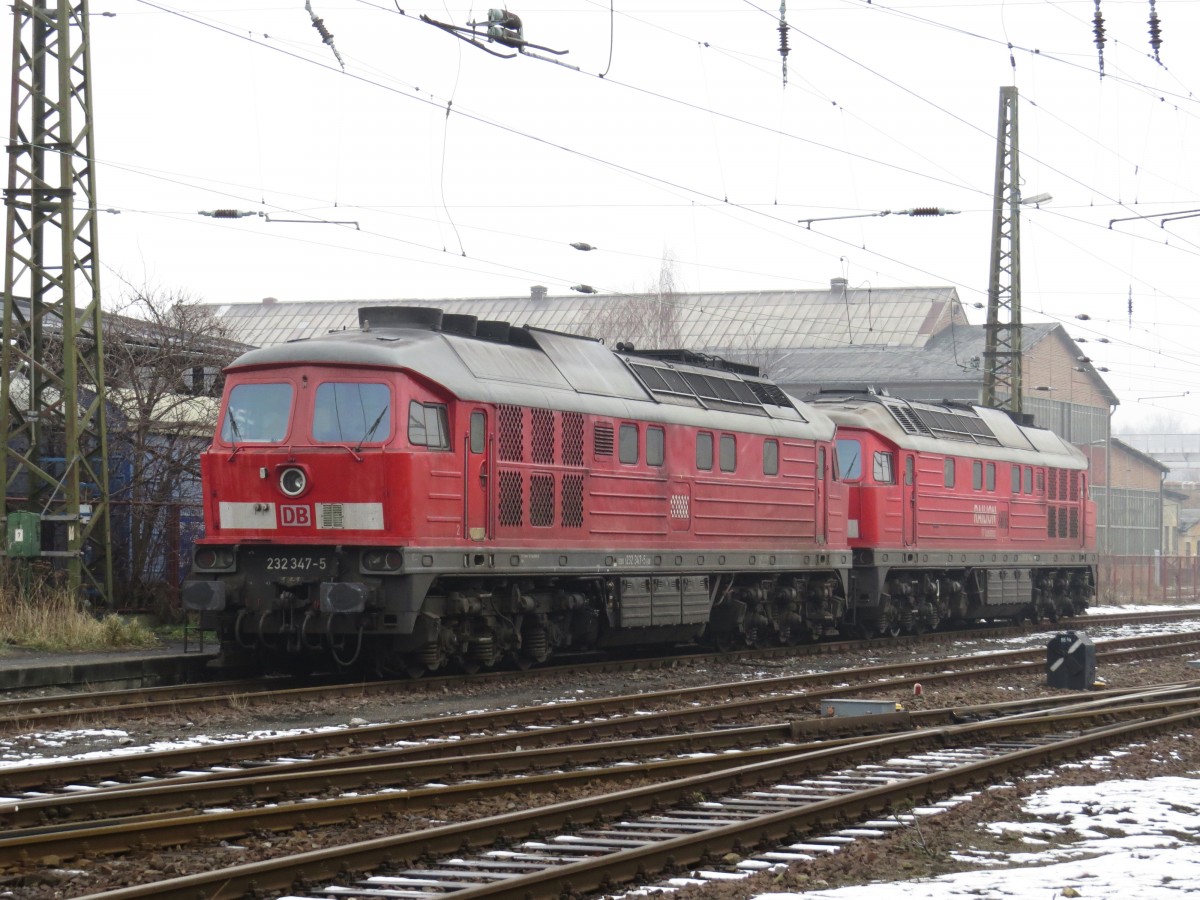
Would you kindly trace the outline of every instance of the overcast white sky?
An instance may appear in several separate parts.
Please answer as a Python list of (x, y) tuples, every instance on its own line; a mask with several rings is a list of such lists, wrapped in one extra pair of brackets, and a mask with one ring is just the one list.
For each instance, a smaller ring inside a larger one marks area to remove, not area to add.
[[(121, 212), (100, 217), (105, 296), (120, 294), (122, 278), (214, 302), (495, 296), (525, 293), (535, 283), (562, 294), (581, 282), (609, 292), (646, 290), (668, 254), (682, 289), (711, 291), (821, 287), (841, 275), (854, 287), (955, 285), (967, 306), (986, 301), (1000, 85), (1017, 84), (1024, 195), (1052, 193), (1054, 200), (1021, 216), (1024, 320), (1064, 322), (1074, 336), (1111, 342), (1081, 344), (1123, 401), (1119, 421), (1157, 429), (1162, 419), (1200, 431), (1199, 217), (1161, 224), (1171, 214), (1200, 208), (1198, 3), (1160, 0), (1161, 66), (1148, 43), (1149, 0), (1101, 0), (1106, 27), (1103, 80), (1093, 36), (1094, 0), (886, 0), (789, 3), (788, 85), (782, 85), (777, 0), (615, 0), (513, 1), (530, 41), (570, 53), (558, 58), (580, 71), (532, 58), (499, 59), (417, 20), (420, 13), (455, 24), (486, 18), (486, 6), (410, 6), (390, 0), (314, 0), (346, 69), (313, 27), (303, 2), (93, 0), (92, 53), (99, 206)], [(936, 205), (962, 211), (944, 218), (872, 217), (798, 225), (798, 219), (907, 209)], [(217, 207), (269, 214), (224, 222), (196, 214)], [(570, 249), (572, 240), (597, 246), (590, 254)]]

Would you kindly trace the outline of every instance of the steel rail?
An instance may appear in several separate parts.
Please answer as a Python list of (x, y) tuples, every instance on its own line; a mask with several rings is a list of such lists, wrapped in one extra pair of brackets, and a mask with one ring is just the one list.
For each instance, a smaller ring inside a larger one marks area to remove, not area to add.
[[(334, 758), (283, 762), (246, 769), (224, 770), (159, 779), (150, 784), (118, 784), (0, 802), (0, 822), (9, 834), (17, 829), (62, 828), (66, 823), (137, 815), (160, 815), (184, 808), (286, 800), (292, 796), (379, 786), (401, 787), (433, 781), (512, 774), (538, 767), (597, 764), (619, 756), (714, 751), (718, 749), (742, 748), (767, 741), (821, 740), (828, 746), (842, 734), (856, 735), (938, 724), (1064, 707), (1061, 695), (961, 708), (936, 709), (858, 717), (819, 717), (778, 723), (608, 741), (577, 742), (579, 724), (540, 731), (543, 747), (525, 747), (521, 735), (469, 738), (448, 748), (406, 747)], [(1108, 704), (1131, 695), (1130, 688), (1088, 693), (1088, 704)], [(1182, 685), (1164, 685), (1162, 689), (1181, 689)], [(516, 743), (518, 750), (498, 749)]]
[[(859, 717), (824, 717), (695, 733), (658, 735), (627, 740), (581, 743), (572, 741), (575, 725), (558, 741), (553, 728), (542, 734), (549, 746), (502, 751), (493, 748), (521, 741), (519, 736), (508, 736), (501, 740), (478, 738), (453, 746), (453, 753), (419, 753), (412, 747), (325, 760), (294, 761), (241, 770), (193, 774), (157, 780), (151, 784), (113, 785), (68, 793), (24, 798), (0, 804), (0, 819), (10, 837), (18, 829), (61, 829), (82, 819), (100, 820), (137, 815), (159, 817), (184, 808), (284, 800), (334, 790), (406, 786), (453, 779), (491, 777), (553, 766), (599, 764), (614, 758), (741, 748), (767, 741), (823, 740), (827, 746), (841, 734), (879, 733), (917, 726), (925, 727), (1005, 714), (1034, 714), (1047, 708), (1063, 709), (1062, 697), (1054, 696), (955, 709), (937, 709)], [(1110, 704), (1141, 692), (1116, 689), (1092, 693), (1074, 706)], [(1163, 685), (1161, 690), (1181, 690), (1187, 685)]]
[[(1034, 734), (1057, 734), (1065, 726), (1094, 720), (1113, 711), (1092, 710), (1061, 717), (1024, 717), (928, 729), (802, 753), (585, 799), (334, 847), (88, 895), (84, 900), (128, 900), (147, 897), (191, 896), (215, 898), (292, 889), (299, 884), (390, 866), (408, 868), (418, 857), (428, 859), (559, 830), (604, 817), (626, 816), (685, 801), (699, 793), (717, 795), (784, 778), (823, 762), (840, 764), (934, 746), (975, 745), (983, 738), (1015, 738)], [(1106, 743), (1200, 720), (1200, 703), (1193, 698), (1187, 710), (1151, 718), (1153, 704), (1133, 704), (1134, 722), (1091, 729), (1087, 734), (1050, 738), (1050, 743), (1003, 754), (996, 759), (959, 766), (950, 771), (858, 791), (690, 835), (455, 892), (459, 900), (481, 897), (519, 898), (573, 894), (695, 862), (738, 846), (758, 846), (826, 823), (889, 807), (904, 799), (944, 793), (982, 784), (1011, 768), (1036, 765)]]
[[(800, 745), (771, 746), (734, 753), (645, 762), (635, 767), (626, 763), (514, 778), (495, 775), (487, 780), (359, 796), (297, 802), (221, 813), (168, 813), (132, 815), (119, 821), (92, 821), (50, 825), (0, 835), (0, 854), (13, 859), (73, 857), (85, 846), (89, 855), (121, 853), (129, 850), (242, 837), (252, 831), (287, 831), (301, 824), (306, 828), (343, 824), (347, 821), (449, 807), (490, 797), (602, 784), (611, 781), (673, 778), (801, 754), (855, 747), (862, 737)], [(1200, 683), (1162, 690), (1131, 692), (1123, 697), (1069, 704), (1057, 710), (1023, 713), (1007, 717), (1007, 723), (1025, 722), (1036, 716), (1049, 717), (1052, 729), (1097, 717), (1124, 718), (1200, 704)], [(658, 754), (662, 748), (658, 740), (589, 746), (584, 760), (566, 760), (575, 766), (617, 753)], [(500, 772), (526, 754), (517, 752), (461, 760)], [(394, 767), (374, 765), (369, 773), (373, 792), (388, 786)], [(827, 769), (826, 756), (817, 756), (815, 767), (801, 766), (788, 773), (793, 776)], [(458, 761), (450, 761), (429, 777), (458, 775)], [(336, 779), (336, 771), (326, 772), (326, 790)], [(924, 728), (912, 734), (941, 733), (939, 729)], [(564, 759), (558, 755), (545, 764), (556, 766)], [(773, 736), (780, 737), (788, 728), (778, 725)], [(707, 735), (721, 742), (722, 732)]]
[[(530, 678), (529, 672), (504, 670), (465, 675), (450, 675), (414, 680), (406, 679), (371, 681), (324, 678), (320, 683), (284, 687), (272, 686), (272, 681), (295, 684), (297, 678), (253, 679), (137, 689), (77, 692), (23, 697), (0, 700), (0, 731), (44, 726), (59, 722), (79, 723), (94, 715), (170, 712), (293, 700), (302, 701), (353, 694), (359, 696), (391, 693), (398, 690), (429, 692), (459, 685), (518, 682)], [(725, 652), (685, 653), (665, 658), (640, 657), (598, 661), (577, 661), (538, 668), (534, 676), (564, 671), (596, 672), (720, 661), (766, 659), (802, 656), (819, 656), (912, 645), (923, 642), (942, 643), (1023, 633), (1028, 629), (1011, 626), (993, 626), (971, 630), (789, 646)], [(1174, 611), (1170, 612), (1083, 617), (1063, 621), (1062, 628), (1084, 624), (1100, 626), (1177, 621), (1200, 617), (1200, 611)]]
[(1015, 770), (1024, 770), (1066, 758), (1073, 758), (1085, 751), (1200, 720), (1200, 708), (1155, 719), (1122, 724), (1046, 744), (1022, 749), (948, 770), (827, 800), (663, 842), (654, 843), (566, 865), (551, 867), (490, 884), (453, 891), (454, 900), (527, 900), (531, 897), (571, 895), (644, 879), (648, 872), (675, 871), (733, 851), (781, 841), (802, 832), (820, 828), (829, 823), (885, 811), (916, 798), (943, 796), (983, 786)]
[[(506, 710), (343, 729), (299, 735), (213, 744), (151, 753), (68, 760), (0, 770), (0, 790), (9, 794), (76, 782), (129, 781), (141, 775), (233, 764), (245, 759), (313, 754), (341, 755), (368, 746), (420, 741), (445, 735), (520, 727), (519, 735), (500, 736), (500, 740), (544, 747), (573, 731), (579, 740), (598, 740), (601, 735), (634, 735), (704, 723), (744, 723), (744, 717), (820, 702), (838, 695), (911, 687), (916, 681), (928, 685), (966, 677), (985, 677), (1037, 669), (1044, 665), (1044, 651), (1010, 651), (978, 656), (888, 664), (852, 670), (743, 681)], [(1143, 659), (1148, 653), (1180, 653), (1200, 648), (1200, 634), (1166, 643), (1161, 636), (1105, 642), (1097, 646), (1098, 657), (1108, 660), (1128, 655)], [(383, 751), (409, 756), (447, 752), (443, 745)], [(670, 702), (674, 708), (628, 715), (630, 707), (639, 710)], [(699, 706), (701, 700), (715, 697), (723, 702)], [(548, 726), (566, 720), (575, 723), (552, 730)], [(846, 685), (847, 677), (863, 678), (857, 686)], [(953, 664), (976, 668), (947, 670)], [(729, 698), (748, 697), (753, 699), (736, 703)], [(899, 677), (884, 677), (896, 672), (909, 673)]]

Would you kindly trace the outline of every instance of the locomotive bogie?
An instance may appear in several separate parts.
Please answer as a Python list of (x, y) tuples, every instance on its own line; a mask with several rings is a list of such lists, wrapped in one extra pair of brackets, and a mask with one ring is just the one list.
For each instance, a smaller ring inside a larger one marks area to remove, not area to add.
[[(287, 653), (309, 657), (322, 651), (343, 669), (370, 660), (378, 671), (391, 674), (436, 670), (450, 666), (471, 671), (506, 661), (528, 664), (542, 662), (555, 654), (615, 646), (693, 643), (701, 639), (728, 647), (797, 642), (835, 633), (846, 609), (844, 585), (850, 562), (849, 552), (796, 554), (728, 552), (705, 555), (562, 553), (548, 566), (541, 554), (516, 551), (467, 556), (453, 550), (388, 548), (324, 549), (250, 546), (228, 548), (238, 570), (187, 581), (183, 603), (222, 625), (229, 657)], [(749, 606), (749, 616), (728, 617), (734, 605)], [(651, 567), (640, 572), (620, 569), (632, 563)], [(808, 572), (780, 569), (802, 564)], [(708, 562), (705, 572), (686, 568)]]

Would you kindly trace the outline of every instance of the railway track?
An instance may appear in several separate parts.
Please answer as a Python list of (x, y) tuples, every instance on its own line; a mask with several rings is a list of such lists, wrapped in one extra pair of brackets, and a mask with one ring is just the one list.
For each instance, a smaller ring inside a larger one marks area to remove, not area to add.
[[(756, 679), (453, 716), (181, 747), (162, 751), (59, 760), (0, 769), (0, 793), (21, 804), (28, 792), (53, 790), (64, 785), (116, 783), (130, 784), (141, 778), (173, 774), (177, 777), (202, 778), (202, 770), (254, 767), (260, 776), (264, 765), (285, 763), (291, 771), (327, 765), (327, 759), (354, 754), (369, 754), (378, 762), (446, 753), (449, 739), (455, 751), (493, 752), (518, 743), (525, 749), (575, 742), (659, 734), (668, 731), (744, 724), (751, 717), (791, 716), (802, 710), (814, 715), (828, 698), (881, 693), (910, 693), (916, 681), (928, 685), (968, 678), (1012, 676), (1017, 673), (1041, 672), (1045, 662), (1045, 650), (1021, 650), (977, 656), (907, 662), (831, 672)], [(1168, 638), (1154, 636), (1101, 642), (1096, 645), (1098, 659), (1109, 662), (1160, 655), (1183, 655), (1200, 651), (1200, 632)]]
[[(712, 759), (681, 761), (673, 768), (638, 773), (645, 783), (614, 790), (598, 790), (581, 799), (462, 821), (94, 894), (95, 900), (179, 896), (237, 896), (288, 891), (314, 897), (480, 897), (515, 898), (580, 894), (718, 863), (723, 854), (753, 849), (769, 860), (830, 849), (853, 837), (903, 824), (895, 809), (924, 805), (1028, 770), (1171, 729), (1192, 728), (1200, 719), (1200, 683), (1075, 698), (1051, 707), (1015, 709), (1012, 704), (974, 710), (980, 721), (952, 724), (931, 721), (956, 715), (952, 710), (930, 711), (902, 731), (809, 745), (765, 747), (757, 756), (731, 752)], [(578, 778), (578, 769), (543, 776), (562, 779)], [(292, 804), (294, 814), (302, 820), (310, 804)], [(92, 832), (75, 835), (85, 845), (93, 845)], [(503, 790), (522, 790), (509, 780)], [(162, 821), (146, 829), (170, 827)]]
[[(293, 679), (246, 679), (187, 685), (105, 691), (84, 691), (0, 700), (0, 733), (66, 726), (78, 727), (100, 718), (192, 714), (203, 711), (245, 707), (263, 703), (320, 701), (330, 698), (384, 696), (397, 692), (453, 690), (461, 684), (503, 683), (530, 677), (523, 671), (494, 671), (470, 675), (451, 675), (419, 680), (353, 681), (328, 679), (314, 684)], [(538, 669), (539, 675), (565, 671), (583, 674), (736, 659), (765, 659), (857, 653), (867, 655), (880, 649), (930, 642), (940, 643), (1017, 635), (1027, 630), (1013, 626), (993, 626), (966, 631), (943, 632), (883, 639), (828, 642), (780, 648), (765, 648), (733, 652), (688, 653), (670, 657), (593, 661), (578, 661)], [(1172, 611), (1098, 616), (1063, 622), (1058, 629), (1186, 621), (1199, 615), (1197, 611), (1178, 610)]]

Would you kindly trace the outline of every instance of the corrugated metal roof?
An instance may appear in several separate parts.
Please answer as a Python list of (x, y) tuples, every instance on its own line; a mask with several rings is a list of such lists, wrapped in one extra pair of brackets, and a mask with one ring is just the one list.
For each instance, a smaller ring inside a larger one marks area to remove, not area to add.
[[(957, 324), (951, 328), (946, 328), (917, 348), (889, 349), (862, 347), (816, 350), (779, 356), (773, 360), (766, 360), (772, 378), (783, 385), (841, 382), (863, 382), (885, 386), (890, 383), (981, 383), (983, 378), (983, 357), (986, 341), (985, 326)], [(1022, 337), (1027, 349), (1061, 326), (1053, 323), (1023, 324)]]
[(717, 351), (762, 352), (780, 349), (812, 349), (858, 347), (921, 348), (950, 322), (957, 309), (957, 321), (967, 321), (954, 287), (775, 291), (673, 294), (665, 300), (653, 294), (623, 295), (570, 295), (428, 300), (350, 300), (319, 302), (279, 302), (248, 304), (205, 304), (230, 331), (231, 338), (256, 346), (267, 346), (358, 326), (357, 311), (360, 306), (400, 305), (437, 307), (449, 312), (564, 332), (595, 335), (605, 330), (605, 312), (617, 304), (669, 304), (672, 322), (669, 330), (679, 347)]

